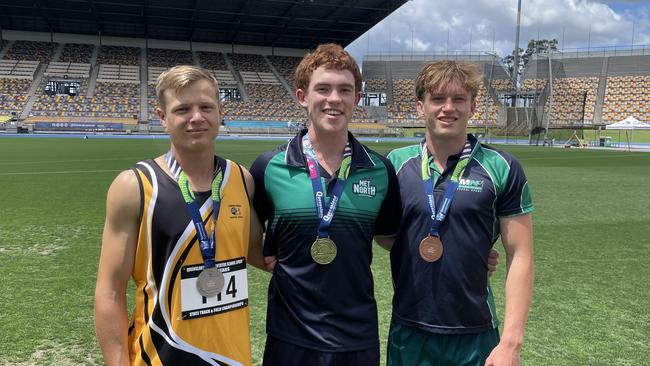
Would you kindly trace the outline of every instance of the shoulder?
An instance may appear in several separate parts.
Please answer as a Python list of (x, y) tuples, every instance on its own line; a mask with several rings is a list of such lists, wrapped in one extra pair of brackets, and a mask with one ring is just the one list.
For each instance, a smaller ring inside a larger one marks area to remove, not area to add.
[(481, 144), (477, 152), (474, 157), (479, 163), (491, 166), (493, 168), (501, 170), (510, 171), (513, 167), (520, 168), (520, 163), (512, 154), (485, 144)]
[(392, 163), (398, 173), (406, 163), (413, 159), (416, 159), (420, 154), (420, 145), (418, 144), (408, 146), (392, 150), (387, 156), (388, 160)]
[(141, 201), (140, 186), (139, 179), (134, 170), (129, 169), (121, 172), (113, 181), (108, 189), (107, 200), (107, 211), (130, 216), (139, 213)]

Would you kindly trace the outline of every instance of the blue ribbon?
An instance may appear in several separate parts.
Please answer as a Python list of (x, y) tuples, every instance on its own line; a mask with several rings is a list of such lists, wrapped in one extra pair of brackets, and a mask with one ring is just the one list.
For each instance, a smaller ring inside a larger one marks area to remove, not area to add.
[(207, 234), (194, 193), (191, 188), (187, 176), (182, 170), (170, 150), (165, 156), (168, 166), (179, 186), (182, 196), (195, 227), (201, 252), (204, 262), (204, 269), (215, 267), (216, 249), (216, 224), (220, 210), (221, 198), (221, 185), (223, 178), (223, 172), (216, 166), (213, 176), (211, 194), (213, 205), (213, 213), (214, 229), (210, 237)]

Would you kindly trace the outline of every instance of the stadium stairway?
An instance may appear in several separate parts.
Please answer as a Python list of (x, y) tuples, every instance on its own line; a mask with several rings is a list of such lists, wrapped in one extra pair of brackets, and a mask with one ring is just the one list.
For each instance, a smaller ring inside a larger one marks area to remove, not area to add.
[(245, 87), (241, 76), (238, 71), (235, 68), (227, 54), (224, 53), (223, 56), (226, 63), (230, 72), (231, 72), (235, 79), (239, 90), (242, 101), (248, 102), (250, 100), (247, 91)]
[(98, 65), (95, 64), (95, 67), (92, 68), (89, 79), (87, 93), (86, 91), (86, 96), (89, 98), (93, 96), (95, 92), (97, 77), (98, 77), (99, 69)]
[(12, 46), (13, 45), (13, 41), (7, 41), (7, 43), (4, 48), (0, 50), (0, 60), (3, 59), (7, 52)]
[(274, 66), (270, 60), (264, 55), (262, 55), (262, 56), (266, 62), (277, 79), (278, 79), (290, 96), (295, 96), (295, 92), (294, 92), (292, 87), (289, 85), (285, 79), (278, 71)]
[(144, 121), (148, 121), (149, 112), (148, 109), (148, 81), (147, 62), (146, 49), (142, 47), (140, 58), (140, 111), (139, 120)]
[(603, 62), (600, 76), (599, 81), (594, 109), (594, 114), (592, 124), (602, 124), (602, 108), (604, 104), (605, 95), (607, 80), (607, 73), (609, 62), (609, 57), (605, 57)]
[(41, 84), (44, 74), (46, 68), (46, 64), (40, 63), (35, 73), (36, 74), (28, 91), (29, 98), (25, 104), (23, 111), (20, 116), (20, 119), (26, 119), (30, 114), (33, 106), (38, 97), (37, 90)]
[(62, 53), (63, 49), (65, 45), (64, 43), (59, 43), (57, 44), (50, 62), (56, 62), (59, 60)]

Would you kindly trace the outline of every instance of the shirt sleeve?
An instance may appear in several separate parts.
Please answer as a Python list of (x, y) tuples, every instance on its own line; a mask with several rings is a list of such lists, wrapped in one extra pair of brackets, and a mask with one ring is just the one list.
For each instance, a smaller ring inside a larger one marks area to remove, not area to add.
[(516, 159), (512, 158), (509, 162), (510, 167), (507, 180), (503, 190), (499, 195), (497, 199), (497, 210), (499, 217), (505, 217), (514, 216), (531, 213), (534, 209), (527, 179), (520, 163)]
[(377, 217), (375, 229), (375, 235), (392, 236), (398, 234), (402, 211), (402, 205), (398, 182), (393, 165), (385, 158), (381, 157), (382, 162), (384, 162), (386, 169), (388, 186), (386, 195), (383, 201)]

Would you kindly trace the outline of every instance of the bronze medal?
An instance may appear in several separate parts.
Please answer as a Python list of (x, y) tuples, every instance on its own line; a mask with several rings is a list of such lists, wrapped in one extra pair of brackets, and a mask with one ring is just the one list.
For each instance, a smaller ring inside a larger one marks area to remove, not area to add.
[(204, 269), (199, 275), (197, 279), (196, 285), (199, 293), (203, 296), (207, 298), (216, 296), (222, 289), (224, 285), (225, 281), (224, 275), (215, 267), (211, 267), (213, 268)]
[(443, 253), (443, 245), (439, 237), (429, 235), (423, 239), (420, 243), (419, 248), (419, 252), (423, 260), (430, 262), (434, 262), (440, 259)]
[(317, 238), (311, 246), (310, 252), (312, 257), (315, 262), (319, 264), (324, 265), (331, 263), (335, 258), (337, 254), (337, 249), (336, 244), (328, 237), (323, 238)]

